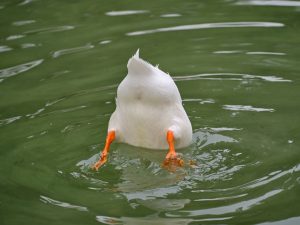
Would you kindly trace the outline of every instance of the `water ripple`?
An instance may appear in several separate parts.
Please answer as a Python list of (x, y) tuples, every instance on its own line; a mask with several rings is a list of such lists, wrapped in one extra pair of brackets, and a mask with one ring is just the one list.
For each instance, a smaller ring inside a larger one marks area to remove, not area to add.
[(23, 49), (36, 47), (39, 46), (40, 46), (40, 44), (38, 45), (34, 43), (25, 43), (21, 44), (21, 46)]
[(95, 190), (95, 189), (98, 190), (103, 188), (100, 188), (110, 183), (107, 182), (102, 180), (101, 180), (97, 178), (98, 179), (91, 177), (90, 177), (82, 173), (75, 172), (71, 172), (70, 174), (73, 178), (77, 179), (81, 179), (82, 182), (82, 179), (86, 181), (89, 185), (95, 185), (98, 187), (88, 187), (88, 189)]
[(13, 117), (0, 120), (0, 126), (5, 125), (12, 123), (17, 120), (21, 119), (23, 117), (21, 116), (17, 116)]
[(249, 183), (245, 184), (245, 187), (248, 189), (252, 189), (260, 186), (265, 185), (273, 181), (277, 180), (282, 177), (288, 174), (292, 174), (300, 171), (300, 164), (298, 164), (290, 169), (283, 171), (277, 171), (269, 173), (268, 175), (261, 178), (259, 178)]
[(35, 0), (25, 0), (17, 5), (21, 6), (26, 5), (31, 3)]
[(202, 128), (202, 130), (206, 130), (214, 132), (230, 131), (235, 131), (242, 130), (242, 128), (236, 128), (220, 127), (215, 127), (217, 128), (209, 127), (206, 127)]
[(196, 144), (198, 148), (204, 148), (204, 147), (209, 145), (214, 144), (221, 142), (225, 142), (230, 143), (239, 142), (235, 139), (224, 135), (218, 134), (212, 134), (206, 131), (202, 131), (202, 129), (195, 132), (194, 131), (193, 137), (194, 141)]
[(193, 80), (201, 80), (199, 79), (208, 80), (235, 80), (240, 81), (252, 79), (259, 79), (270, 82), (292, 82), (291, 80), (285, 79), (281, 77), (275, 76), (270, 76), (254, 75), (248, 74), (230, 73), (202, 73), (204, 74), (199, 74), (183, 76), (175, 76), (171, 77), (176, 81)]
[(167, 196), (171, 194), (175, 194), (182, 190), (179, 186), (174, 186), (172, 187), (166, 187), (151, 189), (140, 191), (133, 192), (129, 193), (124, 192), (123, 194), (127, 199), (129, 201), (135, 199), (148, 200), (158, 198), (162, 198)]
[(16, 21), (12, 23), (12, 25), (17, 26), (21, 26), (34, 23), (37, 21), (33, 20), (23, 20), (21, 21)]
[[(248, 51), (250, 52), (246, 52), (245, 54), (250, 55), (280, 55), (278, 56), (286, 55), (286, 53), (278, 52), (266, 52), (262, 51), (252, 52)], [(232, 54), (243, 53), (243, 51), (239, 50), (226, 50), (222, 51), (215, 51), (212, 53), (217, 54)]]
[(124, 11), (112, 11), (105, 13), (107, 16), (122, 16), (127, 15), (142, 14), (150, 12), (147, 10), (126, 10)]
[(78, 110), (88, 107), (84, 105), (80, 105), (80, 106), (73, 107), (59, 110), (59, 111), (64, 113)]
[(0, 78), (6, 78), (17, 75), (24, 72), (29, 70), (39, 65), (45, 60), (42, 59), (38, 59), (40, 60), (36, 60), (26, 63), (11, 67), (3, 69), (0, 70)]
[(8, 41), (19, 39), (25, 37), (25, 35), (18, 34), (16, 35), (11, 35), (6, 38), (7, 42)]
[(189, 204), (192, 201), (189, 199), (151, 199), (147, 200), (139, 200), (136, 202), (148, 208), (159, 212), (168, 211), (172, 211), (181, 209), (185, 207), (185, 205)]
[(3, 52), (10, 51), (13, 49), (7, 46), (3, 45), (4, 46), (0, 46), (0, 53)]
[(276, 52), (246, 52), (246, 54), (251, 55), (286, 55), (286, 53)]
[(284, 190), (280, 189), (276, 189), (278, 190), (273, 190), (264, 194), (264, 195), (258, 197), (253, 199), (243, 201), (233, 204), (225, 206), (218, 207), (198, 210), (182, 211), (172, 213), (172, 212), (165, 214), (172, 217), (182, 217), (180, 216), (192, 217), (206, 215), (222, 215), (230, 213), (233, 213), (237, 211), (245, 211), (250, 209), (251, 208), (260, 204), (264, 201), (282, 192)]
[(236, 3), (234, 4), (239, 5), (248, 5), (265, 6), (287, 6), (298, 7), (300, 6), (300, 2), (298, 1), (280, 0), (242, 0), (244, 1), (239, 1)]
[(275, 110), (271, 108), (257, 108), (252, 106), (244, 105), (223, 105), (223, 109), (227, 110), (236, 111), (246, 111), (263, 112), (274, 112)]
[(31, 114), (27, 114), (26, 116), (32, 119), (36, 117), (38, 115), (46, 109), (44, 108), (40, 108), (42, 109), (39, 109), (35, 112)]
[(242, 53), (242, 51), (238, 50), (229, 50), (225, 51), (215, 51), (212, 53), (217, 54), (231, 54)]
[(78, 210), (79, 211), (88, 211), (88, 209), (86, 207), (75, 205), (69, 203), (56, 200), (50, 198), (42, 195), (41, 194), (40, 199), (41, 201), (47, 204), (49, 204), (65, 208), (74, 209)]
[(271, 172), (267, 175), (256, 179), (247, 183), (237, 186), (228, 188), (220, 189), (206, 189), (194, 190), (191, 192), (200, 193), (221, 193), (232, 192), (249, 190), (268, 184), (281, 178), (289, 174), (292, 174), (300, 171), (300, 164), (298, 164), (289, 169), (282, 171), (275, 171)]
[(215, 103), (215, 100), (213, 99), (184, 99), (181, 101), (186, 102), (199, 102), (201, 104), (211, 104)]
[(201, 24), (183, 25), (170, 27), (160, 28), (149, 30), (137, 31), (126, 33), (126, 35), (131, 36), (143, 35), (162, 32), (178, 31), (191, 30), (203, 29), (222, 28), (227, 28), (248, 27), (282, 27), (285, 25), (281, 23), (271, 22), (225, 22), (223, 23), (207, 23)]
[(300, 217), (293, 217), (286, 219), (277, 221), (267, 222), (256, 224), (259, 225), (298, 225), (300, 220)]
[[(79, 105), (81, 106), (78, 106), (67, 108), (56, 110), (52, 111), (42, 114), (42, 116), (45, 116), (58, 113), (66, 113), (75, 111), (80, 110), (88, 107), (84, 105)], [(39, 110), (35, 113), (39, 112), (38, 114), (46, 109), (43, 108)], [(32, 115), (31, 113), (30, 115)], [(31, 116), (30, 118), (32, 118)]]
[(76, 53), (80, 52), (94, 48), (94, 45), (93, 45), (89, 43), (84, 46), (75, 47), (75, 48), (64, 49), (56, 51), (52, 54), (52, 57), (55, 58), (59, 57), (63, 55)]
[[(66, 98), (61, 98), (53, 101), (49, 101), (41, 108), (36, 110), (35, 112), (27, 114), (26, 117), (30, 118), (31, 119), (35, 118), (37, 116), (46, 110), (46, 108), (51, 106), (65, 99)], [(22, 116), (15, 116), (13, 117), (12, 117), (0, 120), (0, 126), (5, 125), (11, 124), (12, 123), (22, 118)], [(61, 112), (66, 112), (75, 110), (79, 107), (75, 108), (76, 109), (72, 108), (66, 109), (61, 110)], [(80, 106), (79, 108), (85, 108), (81, 106)], [(48, 114), (52, 113), (54, 112), (51, 112)], [(33, 135), (31, 138), (34, 137)], [(45, 115), (47, 114), (46, 112)]]
[(179, 17), (183, 15), (177, 13), (173, 13), (171, 14), (163, 14), (159, 17), (167, 18), (174, 17)]
[(146, 224), (165, 225), (187, 225), (194, 221), (194, 220), (182, 218), (178, 219), (172, 218), (161, 218), (155, 215), (156, 216), (138, 217), (122, 217), (120, 218), (110, 217), (99, 215), (100, 216), (96, 216), (96, 220), (101, 223), (103, 224), (112, 225), (119, 225), (124, 224), (137, 225)]
[(104, 40), (100, 42), (98, 43), (102, 45), (103, 45), (111, 43), (111, 40)]
[(40, 34), (45, 33), (49, 33), (65, 31), (75, 29), (75, 26), (67, 25), (62, 26), (52, 27), (37, 29), (24, 32), (24, 34), (36, 34), (36, 33)]
[(212, 222), (221, 221), (223, 222), (227, 220), (233, 218), (231, 217), (222, 217), (198, 219), (177, 218), (162, 218), (160, 217), (156, 214), (145, 217), (120, 217), (120, 218), (104, 216), (100, 215), (96, 216), (96, 220), (101, 223), (109, 225), (119, 225), (123, 224), (138, 225), (144, 224), (159, 225), (186, 225), (190, 224), (194, 222)]
[(212, 198), (202, 199), (204, 198), (194, 200), (194, 201), (199, 202), (204, 202), (219, 201), (224, 201), (234, 199), (240, 198), (249, 195), (246, 193), (238, 195), (224, 197)]
[(45, 111), (47, 107), (51, 106), (65, 99), (66, 98), (61, 98), (50, 102), (49, 101), (44, 105), (45, 106), (41, 108), (36, 110), (34, 113), (30, 113), (25, 116), (28, 117), (31, 119), (35, 118), (37, 116), (41, 113)]

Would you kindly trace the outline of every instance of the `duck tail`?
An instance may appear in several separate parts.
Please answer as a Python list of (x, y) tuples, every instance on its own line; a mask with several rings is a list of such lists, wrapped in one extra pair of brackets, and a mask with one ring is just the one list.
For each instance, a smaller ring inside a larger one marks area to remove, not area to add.
[(145, 74), (150, 73), (156, 68), (149, 63), (145, 61), (139, 57), (139, 48), (134, 55), (129, 59), (127, 66), (128, 70), (128, 74)]

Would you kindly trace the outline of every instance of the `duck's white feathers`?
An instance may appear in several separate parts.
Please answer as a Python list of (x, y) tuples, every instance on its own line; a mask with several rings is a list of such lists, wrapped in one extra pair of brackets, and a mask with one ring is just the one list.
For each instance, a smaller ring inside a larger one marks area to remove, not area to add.
[(170, 76), (139, 57), (139, 50), (129, 61), (127, 65), (128, 69), (128, 74), (120, 84), (117, 91), (116, 108), (110, 119), (109, 124), (108, 131), (112, 130), (116, 130), (116, 137), (117, 141), (140, 147), (155, 149), (167, 149), (168, 145), (166, 138), (167, 130), (173, 130), (175, 137), (175, 147), (180, 148), (188, 146), (191, 142), (192, 138), (192, 127), (187, 115), (182, 105), (181, 97), (176, 85)]

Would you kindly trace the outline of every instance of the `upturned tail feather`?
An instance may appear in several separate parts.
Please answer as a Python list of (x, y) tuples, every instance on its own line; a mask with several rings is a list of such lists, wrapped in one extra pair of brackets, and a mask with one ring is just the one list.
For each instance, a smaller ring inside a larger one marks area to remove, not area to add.
[(128, 70), (128, 74), (135, 74), (139, 75), (140, 74), (144, 74), (151, 73), (152, 71), (157, 69), (149, 63), (145, 61), (139, 57), (139, 48), (134, 55), (129, 59), (127, 66)]

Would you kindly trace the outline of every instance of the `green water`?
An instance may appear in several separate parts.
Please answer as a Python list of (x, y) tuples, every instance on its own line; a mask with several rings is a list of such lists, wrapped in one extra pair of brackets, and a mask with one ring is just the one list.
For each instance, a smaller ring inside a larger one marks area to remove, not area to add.
[[(300, 1), (236, 0), (174, 1), (119, 1), (89, 0), (82, 1), (0, 0), (0, 221), (0, 225), (39, 224), (173, 224), (300, 224), (300, 66)], [(139, 47), (141, 57), (173, 75), (194, 129), (194, 144), (180, 151), (185, 161), (194, 160), (196, 165), (179, 169), (173, 174), (160, 167), (167, 152), (135, 148), (124, 144), (113, 144), (108, 163), (97, 172), (90, 170), (104, 144), (108, 120), (115, 107), (116, 87), (127, 73), (126, 62)]]

